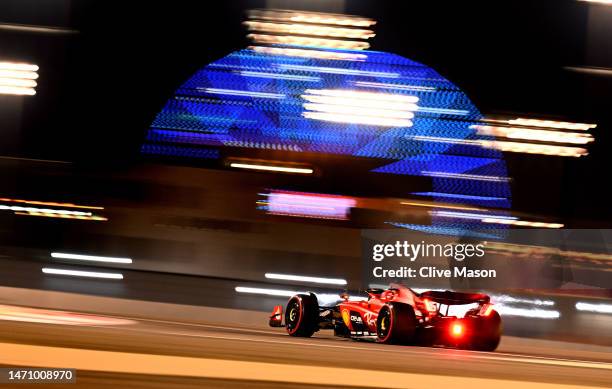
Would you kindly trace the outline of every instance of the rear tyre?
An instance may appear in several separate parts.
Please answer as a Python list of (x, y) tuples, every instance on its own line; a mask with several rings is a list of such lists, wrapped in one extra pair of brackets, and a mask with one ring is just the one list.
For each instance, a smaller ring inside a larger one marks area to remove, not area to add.
[(289, 335), (299, 337), (310, 337), (318, 330), (319, 318), (319, 308), (317, 299), (315, 295), (298, 294), (298, 295), (292, 297), (288, 302), (285, 317), (286, 328)]
[(380, 309), (377, 321), (377, 338), (379, 342), (390, 344), (409, 344), (413, 343), (415, 336), (417, 321), (413, 307), (407, 304), (395, 302), (387, 304)]
[(492, 311), (490, 315), (485, 317), (477, 317), (475, 325), (475, 335), (470, 348), (479, 351), (494, 351), (498, 346), (500, 342), (502, 330), (502, 324), (500, 314), (496, 311)]

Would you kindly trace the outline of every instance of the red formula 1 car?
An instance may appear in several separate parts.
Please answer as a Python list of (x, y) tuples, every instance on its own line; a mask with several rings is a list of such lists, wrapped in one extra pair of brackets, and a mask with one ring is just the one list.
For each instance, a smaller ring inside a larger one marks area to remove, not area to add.
[[(494, 310), (489, 297), (485, 294), (432, 291), (428, 291), (420, 294), (409, 288), (399, 285), (392, 285), (387, 289), (367, 289), (368, 297), (367, 301), (350, 301), (346, 294), (344, 300), (331, 307), (320, 307), (315, 294), (299, 294), (290, 298), (283, 318), (282, 306), (276, 306), (270, 318), (270, 327), (285, 327), (290, 336), (309, 337), (321, 329), (334, 329), (334, 335), (356, 339), (369, 339), (384, 343), (414, 345), (451, 347), (485, 351), (494, 351), (500, 342), (502, 325), (500, 315)], [(450, 309), (459, 305), (469, 306), (465, 314), (460, 317), (448, 314)]]

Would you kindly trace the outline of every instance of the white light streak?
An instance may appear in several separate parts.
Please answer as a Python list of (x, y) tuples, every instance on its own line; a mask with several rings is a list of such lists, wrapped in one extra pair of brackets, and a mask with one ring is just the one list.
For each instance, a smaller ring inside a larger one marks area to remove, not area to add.
[(373, 99), (367, 99), (356, 97), (347, 97), (325, 96), (304, 94), (301, 97), (305, 100), (313, 103), (362, 108), (376, 108), (381, 110), (385, 110), (408, 111), (413, 112), (417, 110), (418, 106), (414, 103), (398, 102), (388, 101)]
[(230, 167), (237, 168), (254, 170), (269, 171), (288, 173), (305, 174), (311, 174), (315, 171), (310, 168), (299, 168), (283, 166), (262, 165), (258, 164), (236, 163), (230, 163)]
[(52, 258), (66, 259), (86, 261), (113, 263), (129, 264), (133, 263), (132, 258), (117, 257), (95, 256), (90, 255), (74, 254), (68, 253), (52, 252), (51, 255)]
[(360, 61), (367, 59), (367, 55), (363, 54), (350, 53), (346, 52), (326, 51), (321, 50), (305, 49), (294, 48), (278, 47), (250, 46), (250, 49), (258, 53), (261, 53), (275, 55), (282, 55), (296, 57), (337, 60)]
[(356, 86), (376, 88), (384, 89), (397, 90), (417, 91), (422, 92), (435, 92), (438, 88), (432, 87), (423, 86), (400, 84), (391, 84), (372, 82), (356, 81), (355, 84)]
[(37, 86), (37, 82), (32, 79), (14, 78), (0, 78), (0, 86), (10, 86), (17, 87), (32, 88)]
[(414, 124), (411, 120), (414, 116), (413, 111), (418, 108), (415, 103), (420, 99), (416, 96), (386, 93), (377, 93), (349, 90), (320, 89), (322, 90), (307, 89), (301, 97), (308, 102), (303, 104), (305, 111), (302, 116), (310, 119), (341, 123), (360, 124), (387, 127), (410, 127)]
[(596, 313), (612, 314), (612, 304), (599, 304), (583, 302), (576, 302), (575, 307), (578, 311), (582, 311)]
[(386, 118), (364, 116), (335, 114), (319, 112), (304, 112), (303, 116), (310, 119), (341, 123), (360, 124), (385, 127), (410, 127), (414, 124), (409, 120)]
[(36, 93), (35, 89), (30, 88), (14, 87), (4, 86), (0, 86), (0, 94), (22, 95), (35, 95)]
[(92, 216), (91, 212), (76, 211), (68, 210), (57, 209), (43, 208), (30, 207), (16, 206), (0, 205), (0, 210), (8, 210), (16, 212), (40, 213), (49, 214), (65, 215), (80, 216)]
[(443, 211), (435, 210), (431, 211), (432, 215), (436, 216), (453, 218), (475, 220), (482, 220), (486, 218), (493, 221), (510, 221), (515, 220), (518, 218), (511, 216), (496, 215), (473, 213), (461, 212), (447, 211)]
[(42, 272), (46, 274), (58, 275), (73, 276), (77, 277), (94, 278), (111, 279), (115, 279), (119, 280), (123, 279), (123, 275), (119, 273), (94, 272), (88, 271), (82, 271), (61, 269), (51, 268), (42, 268)]
[(505, 316), (515, 316), (532, 318), (545, 319), (557, 319), (561, 316), (559, 311), (536, 308), (522, 308), (512, 307), (507, 305), (501, 304), (494, 305), (494, 309), (498, 311), (500, 315)]
[(12, 70), (30, 72), (37, 72), (40, 68), (36, 65), (24, 63), (4, 62), (0, 62), (0, 70)]
[(532, 299), (520, 298), (507, 295), (490, 295), (491, 299), (492, 299), (494, 304), (509, 303), (519, 303), (530, 304), (540, 306), (554, 306), (555, 302), (551, 300)]
[(316, 77), (296, 75), (287, 74), (279, 73), (259, 72), (251, 71), (241, 71), (238, 73), (242, 76), (249, 77), (268, 78), (273, 79), (290, 80), (312, 82), (317, 82), (321, 81), (321, 77)]
[(38, 85), (35, 80), (38, 78), (38, 66), (32, 64), (8, 62), (0, 62), (0, 94), (21, 95), (29, 96), (37, 94), (34, 88)]
[(265, 10), (249, 10), (249, 17), (253, 19), (257, 19), (281, 21), (291, 21), (293, 22), (332, 25), (362, 27), (369, 27), (377, 23), (375, 20), (356, 16), (341, 14), (324, 13), (286, 10), (267, 9)]
[(549, 145), (518, 142), (480, 140), (448, 138), (441, 137), (423, 136), (416, 135), (414, 136), (408, 136), (405, 138), (421, 141), (440, 143), (455, 144), (465, 145), (493, 149), (509, 152), (560, 156), (565, 157), (580, 157), (588, 154), (587, 150), (583, 148)]
[(399, 78), (401, 74), (397, 73), (381, 72), (369, 71), (365, 71), (353, 69), (348, 69), (328, 67), (312, 66), (303, 65), (283, 64), (279, 64), (279, 67), (283, 69), (300, 71), (311, 72), (316, 72), (334, 74), (357, 75), (362, 76), (366, 76), (386, 78)]
[(483, 181), (502, 182), (506, 182), (510, 180), (510, 179), (506, 177), (496, 176), (490, 176), (469, 174), (455, 173), (442, 172), (422, 171), (421, 173), (426, 176), (436, 177), (441, 178), (451, 178), (462, 179)]
[(235, 287), (235, 291), (239, 293), (255, 294), (262, 295), (274, 296), (283, 297), (291, 297), (300, 293), (292, 290), (286, 290), (263, 288), (246, 287), (240, 286)]
[(501, 151), (523, 153), (534, 154), (549, 155), (567, 157), (580, 157), (588, 154), (587, 150), (583, 148), (540, 144), (500, 141), (482, 141), (482, 146), (486, 148), (496, 149)]
[(319, 38), (285, 35), (274, 35), (252, 34), (248, 34), (247, 37), (259, 44), (277, 44), (284, 45), (307, 46), (321, 47), (343, 49), (362, 50), (370, 47), (369, 43), (360, 41), (356, 41), (332, 39)]
[(612, 5), (612, 0), (578, 0), (580, 1), (590, 3), (592, 3), (604, 5)]
[(469, 114), (469, 111), (465, 110), (449, 109), (442, 108), (424, 107), (420, 107), (419, 106), (418, 111), (422, 112), (440, 114), (446, 115), (450, 115), (465, 116)]
[(305, 276), (294, 275), (273, 273), (265, 273), (265, 278), (269, 279), (282, 280), (294, 281), (311, 283), (322, 284), (341, 285), (345, 285), (348, 283), (345, 279)]
[(361, 99), (368, 101), (372, 100), (377, 101), (411, 103), (417, 103), (420, 99), (416, 96), (399, 94), (366, 92), (362, 91), (338, 89), (322, 89), (318, 90), (314, 89), (307, 89), (304, 93), (310, 94), (340, 98)]
[(513, 125), (517, 125), (538, 127), (551, 128), (573, 130), (580, 130), (585, 131), (597, 127), (597, 124), (577, 123), (556, 121), (535, 119), (519, 118), (508, 120), (507, 119), (506, 123)]
[(275, 33), (279, 34), (282, 33), (299, 35), (320, 36), (356, 39), (368, 39), (374, 37), (375, 33), (371, 30), (354, 28), (347, 28), (295, 23), (281, 23), (254, 21), (245, 21), (244, 23), (250, 31), (262, 31)]
[(586, 133), (576, 133), (555, 131), (531, 129), (532, 128), (510, 127), (505, 127), (481, 125), (474, 125), (469, 127), (477, 130), (477, 134), (515, 139), (520, 139), (536, 141), (561, 143), (582, 144), (586, 144), (594, 141), (593, 135)]
[(482, 221), (483, 223), (512, 225), (518, 226), (538, 228), (547, 228), (556, 229), (563, 228), (565, 224), (559, 223), (555, 223), (537, 222), (521, 220), (505, 220), (490, 218), (483, 218)]
[(211, 94), (231, 95), (238, 96), (242, 96), (258, 98), (262, 98), (281, 99), (285, 98), (285, 94), (280, 94), (259, 92), (239, 90), (220, 89), (214, 88), (204, 88), (204, 92)]
[(38, 75), (36, 72), (28, 71), (17, 70), (7, 69), (0, 69), (0, 78), (24, 79), (29, 79), (33, 80), (38, 79)]
[(343, 105), (308, 103), (303, 104), (303, 107), (311, 111), (315, 111), (331, 113), (377, 117), (395, 118), (410, 119), (414, 117), (414, 113), (409, 111), (399, 111), (383, 109), (376, 109)]

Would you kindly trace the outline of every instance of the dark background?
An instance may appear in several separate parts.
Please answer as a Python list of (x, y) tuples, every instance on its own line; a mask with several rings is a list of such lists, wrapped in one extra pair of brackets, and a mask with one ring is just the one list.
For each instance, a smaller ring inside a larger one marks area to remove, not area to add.
[[(465, 90), (483, 113), (528, 116), (599, 124), (593, 132), (597, 142), (589, 146), (590, 156), (576, 159), (510, 154), (506, 156), (511, 176), (515, 178), (513, 190), (513, 205), (516, 210), (572, 219), (573, 227), (602, 227), (612, 225), (611, 189), (607, 183), (612, 158), (607, 150), (611, 142), (612, 77), (587, 75), (566, 70), (566, 66), (611, 66), (612, 9), (571, 0), (437, 2), (347, 0), (345, 12), (378, 19), (372, 49), (393, 52), (429, 65)], [(0, 30), (0, 59), (36, 63), (41, 67), (36, 97), (16, 100), (14, 96), (0, 96), (0, 130), (3, 134), (0, 149), (2, 155), (75, 161), (81, 164), (120, 167), (139, 162), (138, 149), (146, 129), (171, 93), (200, 67), (248, 44), (242, 23), (246, 9), (266, 6), (265, 1), (161, 1), (155, 2), (70, 0), (0, 0), (0, 22), (62, 27), (73, 32), (45, 34)]]

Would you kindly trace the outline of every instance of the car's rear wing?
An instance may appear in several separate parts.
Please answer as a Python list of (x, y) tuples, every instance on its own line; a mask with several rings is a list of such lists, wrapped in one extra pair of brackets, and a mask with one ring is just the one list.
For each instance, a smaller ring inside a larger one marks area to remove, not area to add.
[(420, 297), (426, 299), (445, 305), (461, 305), (477, 303), (482, 305), (490, 303), (490, 298), (488, 295), (480, 293), (468, 293), (445, 291), (427, 291), (420, 294)]

